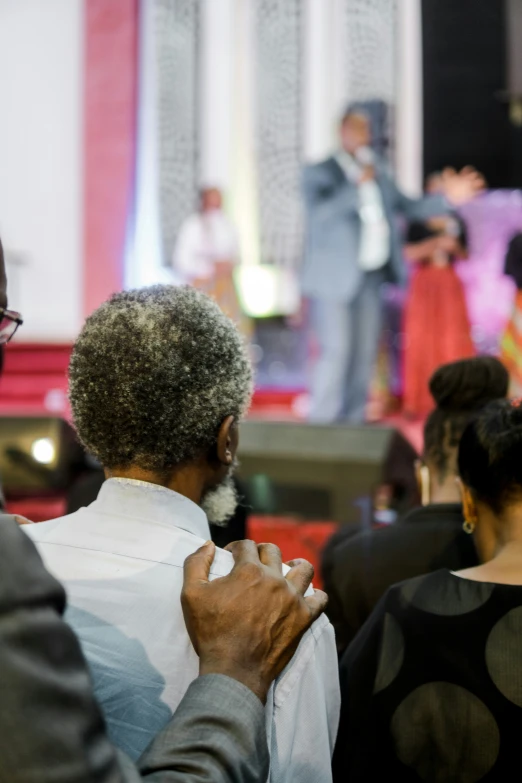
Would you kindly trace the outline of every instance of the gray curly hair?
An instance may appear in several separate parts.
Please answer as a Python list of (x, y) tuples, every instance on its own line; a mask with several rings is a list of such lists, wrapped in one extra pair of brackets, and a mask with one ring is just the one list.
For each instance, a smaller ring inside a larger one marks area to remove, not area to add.
[(252, 387), (251, 365), (241, 337), (232, 321), (225, 316), (213, 300), (192, 288), (158, 285), (115, 294), (88, 318), (74, 346), (69, 369), (69, 394), (74, 422), (79, 438), (88, 450), (107, 468), (136, 466), (146, 470), (161, 472), (196, 458), (213, 448), (221, 422), (230, 414), (240, 419), (248, 409)]

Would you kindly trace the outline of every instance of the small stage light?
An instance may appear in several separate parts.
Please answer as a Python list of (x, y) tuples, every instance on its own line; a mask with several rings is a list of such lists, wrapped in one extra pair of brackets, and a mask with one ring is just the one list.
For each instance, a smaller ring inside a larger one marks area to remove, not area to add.
[(34, 441), (31, 446), (31, 454), (35, 461), (44, 465), (49, 465), (54, 462), (56, 455), (56, 448), (54, 442), (50, 438), (44, 437), (45, 438), (40, 438)]
[(296, 278), (292, 271), (267, 264), (261, 265), (245, 265), (237, 267), (234, 273), (234, 279), (239, 300), (244, 313), (253, 318), (261, 318), (292, 315), (297, 312), (299, 305), (299, 291)]

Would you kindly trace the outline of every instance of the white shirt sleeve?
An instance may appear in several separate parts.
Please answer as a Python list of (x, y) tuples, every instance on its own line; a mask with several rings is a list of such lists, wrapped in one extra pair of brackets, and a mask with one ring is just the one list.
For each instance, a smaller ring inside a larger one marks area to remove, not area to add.
[(340, 705), (340, 693), (337, 655), (333, 627), (323, 614), (304, 636), (295, 655), (270, 691), (267, 701), (267, 731), (270, 756), (270, 783), (282, 781), (286, 783), (328, 783), (332, 780), (331, 761), (339, 723)]

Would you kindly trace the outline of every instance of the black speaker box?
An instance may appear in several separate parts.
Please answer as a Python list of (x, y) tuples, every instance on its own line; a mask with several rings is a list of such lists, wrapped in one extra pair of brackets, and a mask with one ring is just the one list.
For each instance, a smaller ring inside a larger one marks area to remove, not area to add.
[(294, 514), (305, 519), (329, 519), (343, 523), (360, 522), (364, 504), (368, 501), (376, 485), (382, 480), (383, 470), (395, 432), (394, 428), (377, 426), (317, 425), (248, 420), (241, 425), (239, 454), (240, 468), (238, 473), (248, 487), (248, 498), (256, 512)]

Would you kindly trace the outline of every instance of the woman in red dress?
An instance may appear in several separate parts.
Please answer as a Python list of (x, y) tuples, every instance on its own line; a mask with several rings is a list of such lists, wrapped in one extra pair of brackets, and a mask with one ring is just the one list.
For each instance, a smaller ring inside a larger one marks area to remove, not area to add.
[(404, 331), (404, 411), (408, 416), (423, 417), (431, 411), (433, 404), (428, 387), (429, 380), (434, 371), (443, 364), (476, 355), (476, 351), (471, 336), (471, 330), (463, 286), (454, 268), (454, 259), (466, 257), (466, 229), (461, 219), (453, 215), (433, 219), (424, 224), (417, 223), (410, 226), (405, 253), (408, 260), (415, 265), (405, 308)]

